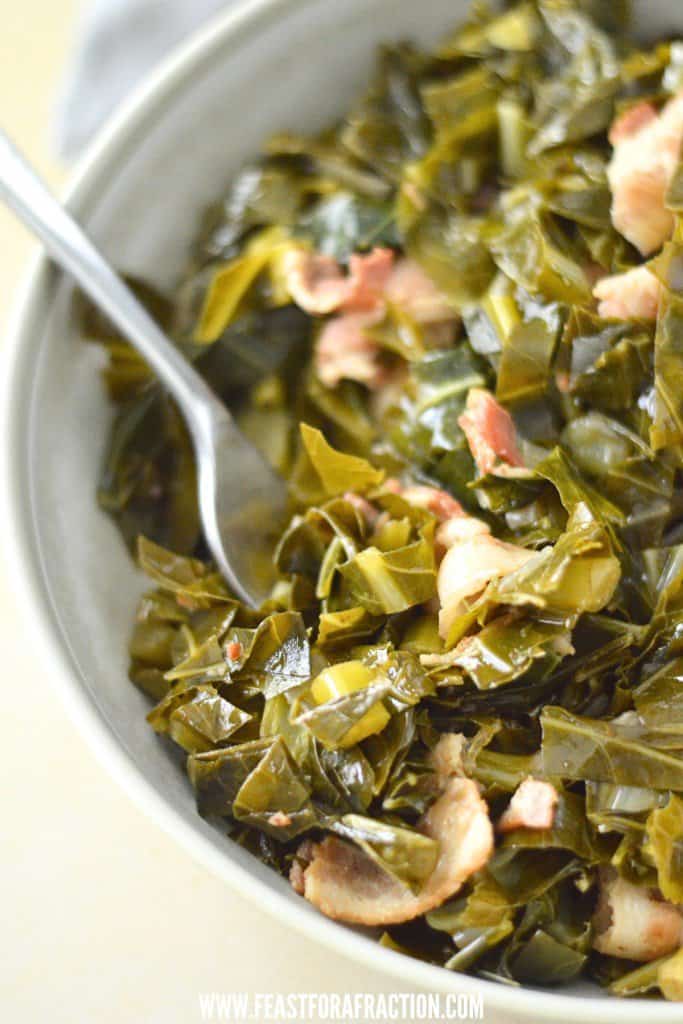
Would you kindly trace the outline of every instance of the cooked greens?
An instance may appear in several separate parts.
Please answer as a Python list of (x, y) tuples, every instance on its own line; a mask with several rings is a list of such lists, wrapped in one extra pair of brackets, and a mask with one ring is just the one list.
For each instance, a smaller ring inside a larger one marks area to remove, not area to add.
[(99, 502), (113, 517), (153, 587), (141, 600), (130, 646), (132, 680), (155, 702), (147, 718), (183, 755), (200, 812), (290, 879), (296, 890), (333, 918), (381, 926), (381, 943), (446, 967), (513, 984), (560, 986), (587, 975), (616, 995), (683, 997), (683, 348), (683, 43), (666, 40), (643, 51), (632, 40), (626, 4), (592, 0), (522, 0), (474, 10), (432, 53), (404, 44), (382, 48), (373, 82), (343, 118), (318, 137), (278, 135), (206, 216), (187, 276), (171, 300), (135, 281), (141, 297), (291, 486), (291, 518), (274, 555), (281, 579), (258, 611), (239, 604), (208, 560), (198, 516), (193, 452), (178, 410), (130, 347), (90, 309), (84, 331), (107, 349), (106, 386), (117, 408), (99, 484)]

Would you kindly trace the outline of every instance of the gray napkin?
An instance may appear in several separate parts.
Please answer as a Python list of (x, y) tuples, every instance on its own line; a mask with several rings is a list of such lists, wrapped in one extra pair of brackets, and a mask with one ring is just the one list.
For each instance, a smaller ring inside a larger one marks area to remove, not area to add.
[(116, 106), (145, 75), (166, 55), (212, 14), (227, 6), (232, 0), (89, 0), (78, 32), (75, 52), (68, 71), (62, 97), (57, 109), (56, 142), (60, 155), (67, 160), (79, 155), (82, 150)]

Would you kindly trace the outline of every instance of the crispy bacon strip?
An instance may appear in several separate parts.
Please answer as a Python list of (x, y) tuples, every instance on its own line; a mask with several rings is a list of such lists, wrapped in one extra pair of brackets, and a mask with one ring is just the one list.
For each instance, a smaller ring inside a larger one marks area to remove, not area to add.
[(602, 278), (596, 285), (593, 291), (594, 296), (599, 300), (598, 312), (601, 317), (623, 319), (641, 319), (656, 320), (661, 294), (661, 285), (659, 280), (643, 265), (623, 273)]
[(482, 520), (470, 515), (461, 515), (444, 521), (437, 529), (435, 538), (438, 545), (447, 550), (459, 543), (483, 535), (490, 534), (490, 527)]
[(423, 508), (435, 515), (440, 522), (435, 534), (435, 548), (437, 560), (441, 560), (446, 551), (455, 544), (478, 535), (490, 533), (490, 528), (485, 522), (467, 514), (460, 503), (454, 497), (444, 490), (424, 485), (403, 485), (397, 480), (390, 478), (383, 483), (385, 487), (400, 495), (410, 504), (418, 508)]
[(609, 140), (614, 148), (626, 139), (637, 134), (649, 124), (657, 120), (658, 116), (656, 108), (650, 103), (646, 101), (642, 101), (633, 105), (615, 119), (611, 126), (609, 133)]
[(445, 490), (423, 485), (411, 485), (401, 490), (401, 496), (412, 506), (430, 511), (443, 523), (456, 517), (463, 517), (465, 513), (460, 503)]
[(672, 234), (674, 221), (673, 214), (665, 207), (665, 194), (677, 166), (683, 134), (683, 93), (667, 103), (659, 114), (648, 104), (639, 104), (617, 119), (611, 129), (610, 136), (614, 149), (607, 173), (612, 195), (612, 220), (615, 227), (645, 256), (657, 251)]
[(324, 315), (339, 310), (356, 313), (375, 311), (384, 305), (383, 294), (394, 265), (394, 255), (391, 249), (375, 248), (368, 254), (355, 254), (351, 257), (348, 275), (344, 273), (338, 262), (331, 257), (300, 247), (289, 250), (284, 257), (284, 271), (289, 291), (296, 304), (311, 315)]
[(334, 387), (344, 379), (353, 380), (375, 389), (381, 387), (386, 376), (378, 358), (381, 349), (367, 334), (367, 330), (381, 321), (385, 313), (381, 312), (349, 313), (329, 320), (318, 337), (315, 352), (315, 364), (317, 373), (322, 383), (328, 387)]
[(376, 390), (386, 382), (388, 376), (378, 361), (379, 348), (366, 334), (367, 330), (381, 322), (390, 303), (397, 306), (419, 323), (431, 325), (430, 329), (437, 330), (455, 317), (454, 311), (420, 267), (410, 260), (402, 259), (396, 263), (391, 249), (375, 248), (368, 254), (351, 255), (348, 276), (335, 260), (302, 247), (286, 252), (284, 265), (289, 291), (296, 304), (312, 315), (340, 313), (325, 325), (316, 345), (315, 363), (318, 376), (326, 386), (334, 387), (343, 379), (354, 380)]
[(650, 962), (668, 954), (680, 947), (683, 941), (683, 913), (678, 908), (656, 896), (654, 892), (646, 887), (634, 885), (617, 875), (613, 869), (606, 869), (601, 874), (598, 904), (593, 919), (595, 929), (594, 948), (604, 954), (641, 962)]
[(347, 312), (369, 312), (384, 306), (384, 294), (394, 266), (394, 256), (392, 250), (384, 248), (375, 248), (368, 255), (353, 254), (350, 259), (349, 293), (341, 308)]
[[(351, 923), (369, 926), (395, 924), (410, 920), (434, 908), (455, 894), (469, 877), (486, 864), (493, 851), (493, 831), (486, 806), (474, 781), (451, 774), (443, 783), (443, 792), (423, 817), (420, 827), (423, 833), (439, 841), (440, 852), (436, 867), (420, 892), (416, 894), (385, 872), (359, 848), (332, 835), (314, 848), (312, 854), (307, 850), (308, 866), (301, 870), (300, 858), (291, 880), (309, 901), (329, 917)], [(453, 767), (453, 746), (441, 747), (448, 737), (443, 737), (434, 752), (435, 765), (450, 772)]]
[(497, 824), (497, 831), (505, 833), (519, 828), (540, 829), (552, 828), (559, 797), (553, 784), (528, 776), (518, 787)]
[(464, 600), (480, 594), (492, 579), (503, 577), (514, 571), (534, 556), (533, 552), (518, 546), (501, 541), (485, 532), (476, 532), (471, 537), (453, 544), (446, 553), (439, 568), (437, 578), (437, 590), (440, 604), (439, 621), (439, 632), (445, 640), (448, 636), (454, 621), (464, 610)]
[(481, 476), (493, 472), (501, 462), (513, 467), (523, 467), (523, 461), (518, 450), (515, 427), (510, 415), (487, 390), (472, 387), (468, 394), (465, 412), (461, 416), (458, 422), (465, 435), (473, 457)]
[(324, 315), (332, 312), (340, 307), (349, 294), (349, 283), (336, 260), (330, 257), (309, 251), (303, 248), (294, 248), (285, 253), (282, 261), (288, 289), (293, 300), (301, 309), (312, 315)]

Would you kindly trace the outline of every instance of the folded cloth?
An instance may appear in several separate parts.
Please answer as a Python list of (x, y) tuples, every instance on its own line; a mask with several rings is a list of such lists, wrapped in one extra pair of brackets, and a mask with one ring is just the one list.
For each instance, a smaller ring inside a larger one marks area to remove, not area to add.
[(62, 97), (57, 110), (56, 143), (60, 155), (67, 160), (78, 155), (107, 117), (132, 88), (170, 51), (211, 15), (230, 4), (233, 0), (92, 0), (85, 11), (77, 37), (76, 50), (68, 71)]

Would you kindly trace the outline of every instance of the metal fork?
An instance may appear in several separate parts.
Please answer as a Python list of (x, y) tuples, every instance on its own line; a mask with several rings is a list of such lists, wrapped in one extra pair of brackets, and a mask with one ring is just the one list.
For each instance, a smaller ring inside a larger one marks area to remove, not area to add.
[(0, 131), (0, 197), (41, 240), (54, 261), (67, 271), (127, 338), (134, 345), (175, 400), (185, 420), (193, 442), (197, 465), (199, 508), (204, 535), (215, 562), (231, 588), (244, 602), (258, 608), (269, 595), (276, 578), (272, 555), (277, 534), (284, 522), (287, 506), (287, 492), (284, 480), (271, 468), (258, 450), (242, 435), (229, 411), (200, 375), (171, 342), (69, 214), (63, 208), (5, 134)]

